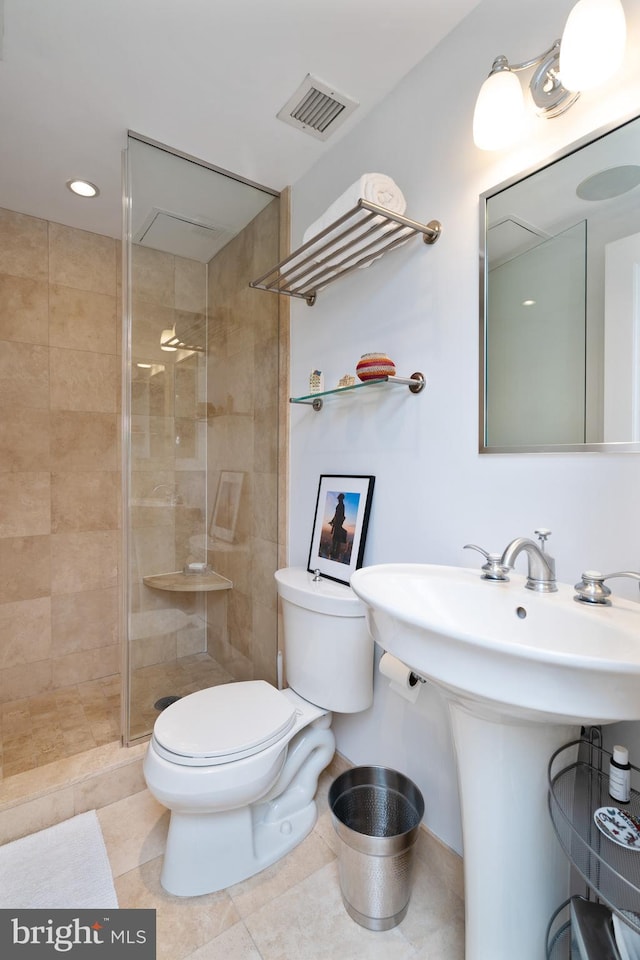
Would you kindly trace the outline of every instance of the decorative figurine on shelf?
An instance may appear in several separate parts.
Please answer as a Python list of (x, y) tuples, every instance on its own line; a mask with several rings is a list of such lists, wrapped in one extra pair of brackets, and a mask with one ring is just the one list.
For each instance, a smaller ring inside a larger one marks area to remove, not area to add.
[(323, 392), (324, 388), (324, 380), (322, 372), (319, 370), (313, 370), (310, 375), (309, 380), (309, 391), (313, 394)]
[(349, 387), (354, 385), (357, 379), (351, 374), (346, 374), (339, 379), (338, 386), (340, 388)]
[(364, 382), (368, 380), (380, 378), (386, 376), (395, 376), (396, 370), (394, 362), (384, 353), (377, 352), (363, 354), (356, 367), (356, 372), (359, 379)]

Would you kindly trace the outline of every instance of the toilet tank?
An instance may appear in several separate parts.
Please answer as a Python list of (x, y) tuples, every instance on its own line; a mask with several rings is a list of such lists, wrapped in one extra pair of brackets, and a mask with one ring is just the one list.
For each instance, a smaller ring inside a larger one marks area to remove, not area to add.
[(366, 709), (372, 704), (374, 643), (366, 626), (365, 607), (349, 586), (324, 578), (314, 582), (313, 574), (299, 568), (285, 568), (275, 572), (278, 592), (282, 603), (285, 667), (288, 686), (306, 700), (327, 710), (343, 713), (355, 713)]

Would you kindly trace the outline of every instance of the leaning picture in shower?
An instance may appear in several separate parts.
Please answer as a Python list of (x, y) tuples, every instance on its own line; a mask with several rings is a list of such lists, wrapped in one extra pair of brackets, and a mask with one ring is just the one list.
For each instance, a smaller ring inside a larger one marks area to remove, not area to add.
[(317, 571), (331, 579), (348, 584), (352, 572), (362, 564), (372, 496), (375, 478), (371, 476), (356, 476), (320, 475), (308, 565), (309, 572)]
[(217, 493), (209, 530), (210, 536), (230, 542), (234, 542), (244, 476), (242, 472), (221, 471)]

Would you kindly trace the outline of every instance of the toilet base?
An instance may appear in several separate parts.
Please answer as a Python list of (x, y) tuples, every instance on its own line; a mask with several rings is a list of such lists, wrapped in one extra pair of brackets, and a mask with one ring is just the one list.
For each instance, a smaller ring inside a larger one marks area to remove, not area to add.
[(170, 828), (161, 876), (161, 884), (167, 892), (180, 897), (197, 896), (221, 890), (252, 876), (279, 860), (303, 840), (313, 830), (317, 817), (317, 805), (312, 801), (302, 810), (278, 822), (253, 825), (251, 808), (247, 808), (215, 814), (172, 814)]
[(188, 897), (219, 891), (256, 874), (280, 859), (301, 842), (312, 830), (317, 818), (317, 807), (314, 799), (319, 775), (332, 759), (335, 748), (335, 739), (332, 731), (323, 725), (330, 719), (324, 716), (317, 724), (303, 730), (290, 743), (287, 759), (275, 784), (265, 797), (253, 804), (226, 811), (210, 812), (184, 812), (172, 810), (161, 877), (162, 888), (175, 896)]

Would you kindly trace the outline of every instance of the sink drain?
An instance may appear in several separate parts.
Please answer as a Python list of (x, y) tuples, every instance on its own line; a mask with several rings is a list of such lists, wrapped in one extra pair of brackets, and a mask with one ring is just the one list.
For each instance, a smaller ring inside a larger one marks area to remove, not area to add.
[(154, 704), (154, 708), (161, 711), (173, 703), (182, 698), (177, 695), (172, 695), (159, 698)]

